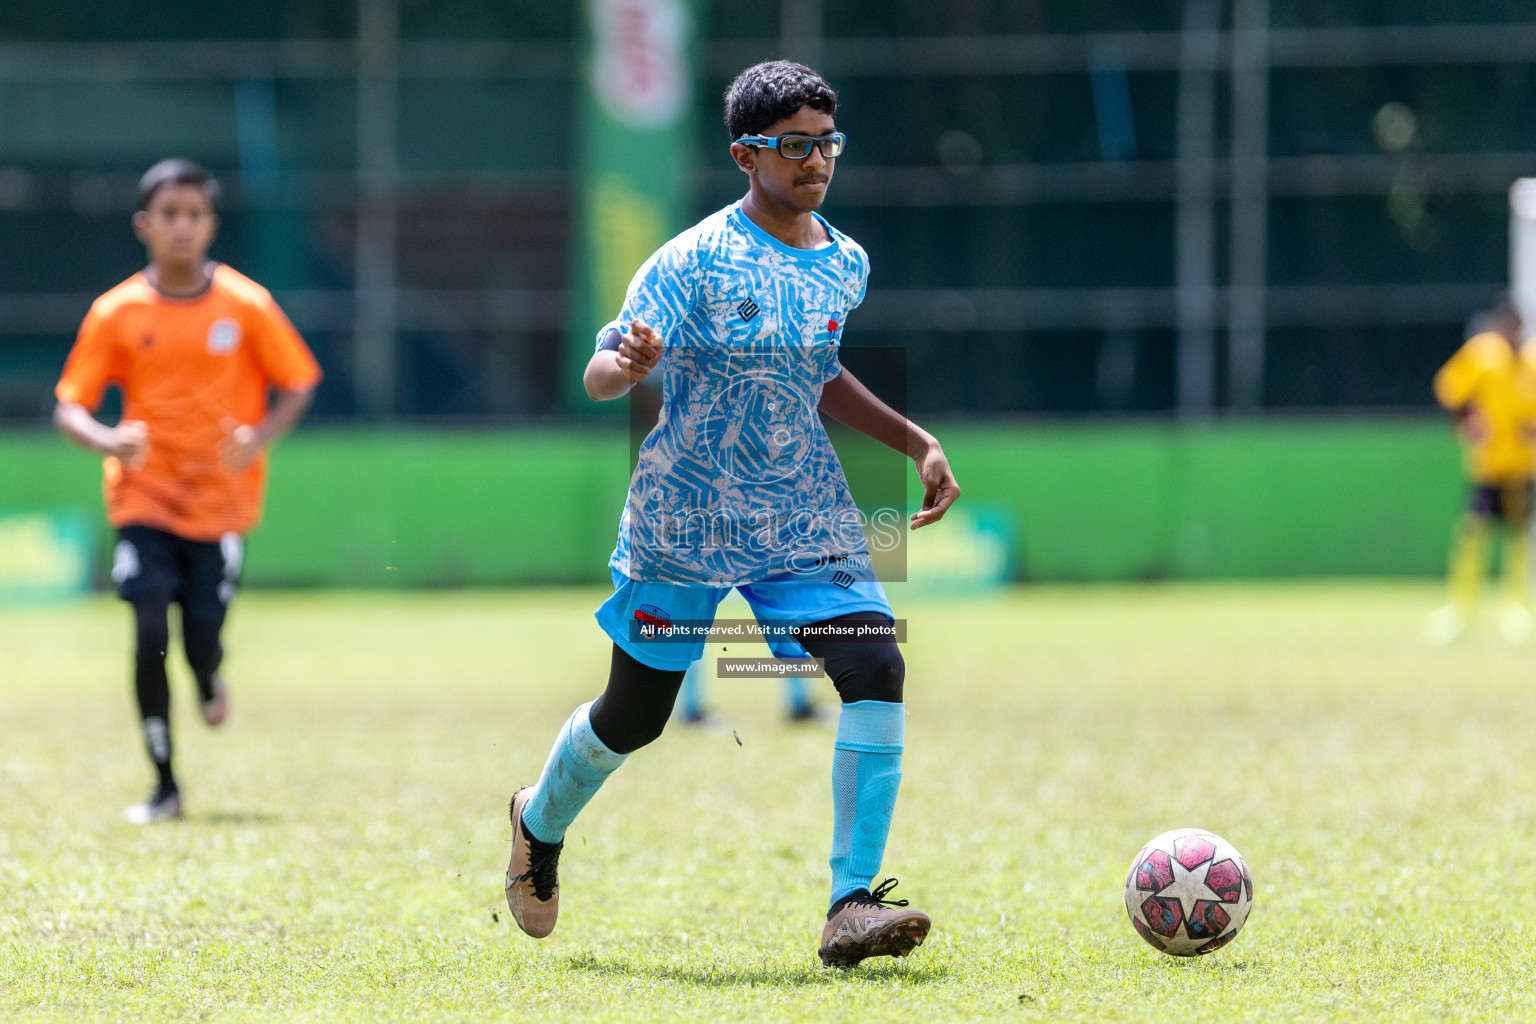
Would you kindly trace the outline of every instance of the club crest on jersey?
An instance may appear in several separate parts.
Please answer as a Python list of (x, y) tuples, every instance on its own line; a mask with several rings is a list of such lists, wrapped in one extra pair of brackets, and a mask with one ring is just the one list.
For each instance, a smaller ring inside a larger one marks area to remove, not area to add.
[(214, 321), (210, 326), (207, 339), (207, 349), (209, 353), (217, 355), (230, 353), (237, 349), (241, 341), (242, 331), (239, 322), (230, 318), (221, 318)]

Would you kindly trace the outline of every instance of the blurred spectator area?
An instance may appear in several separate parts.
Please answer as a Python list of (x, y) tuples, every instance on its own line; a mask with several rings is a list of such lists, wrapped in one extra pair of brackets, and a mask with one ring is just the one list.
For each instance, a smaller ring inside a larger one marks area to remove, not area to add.
[[(1061, 414), (1426, 408), (1432, 371), (1459, 342), (1464, 319), (1504, 285), (1508, 185), (1536, 168), (1536, 16), (1527, 0), (1011, 0), (709, 0), (700, 7), (695, 152), (635, 154), (671, 164), (692, 183), (699, 216), (739, 196), (745, 183), (729, 162), (718, 100), (733, 73), (756, 60), (788, 55), (820, 67), (842, 94), (838, 123), (851, 137), (825, 212), (869, 250), (874, 268), (867, 303), (851, 318), (846, 344), (907, 346), (914, 413)], [(578, 5), (503, 0), (256, 0), (241, 5), (81, 0), (67, 5), (11, 4), (0, 10), (0, 420), (42, 423), (72, 333), (92, 298), (139, 268), (143, 256), (128, 227), (137, 176), (153, 161), (174, 153), (204, 162), (225, 182), (224, 228), (213, 254), (272, 288), (328, 367), (317, 417), (515, 421), (567, 414), (561, 376), (584, 355), (566, 349), (597, 326), (569, 324), (570, 216), (577, 194)]]

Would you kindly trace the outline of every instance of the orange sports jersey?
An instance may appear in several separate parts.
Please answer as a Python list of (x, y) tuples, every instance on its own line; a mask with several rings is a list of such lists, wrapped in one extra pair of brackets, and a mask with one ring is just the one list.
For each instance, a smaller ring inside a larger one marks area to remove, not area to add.
[(194, 540), (214, 540), (229, 532), (245, 533), (259, 522), (266, 480), (266, 452), (242, 470), (230, 469), (219, 458), (219, 445), (236, 425), (260, 423), (267, 411), (269, 386), (295, 392), (316, 386), (322, 374), (311, 352), (266, 289), (226, 266), (217, 265), (208, 289), (196, 297), (174, 298), (156, 291), (141, 271), (97, 299), (84, 319), (55, 391), (58, 400), (96, 410), (109, 383), (118, 385), (124, 397), (123, 419), (144, 421), (149, 438), (142, 466), (129, 467), (113, 456), (104, 462), (104, 491), (110, 522), (117, 527), (139, 523)]

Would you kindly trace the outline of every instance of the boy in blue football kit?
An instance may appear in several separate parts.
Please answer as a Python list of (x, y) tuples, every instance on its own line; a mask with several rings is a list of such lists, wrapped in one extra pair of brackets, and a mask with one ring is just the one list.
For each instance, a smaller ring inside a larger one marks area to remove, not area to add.
[(836, 95), (816, 73), (798, 64), (776, 60), (738, 75), (725, 97), (732, 157), (750, 180), (747, 196), (668, 242), (636, 273), (618, 319), (601, 330), (583, 382), (594, 400), (616, 399), (660, 367), (663, 405), (659, 421), (640, 448), (610, 566), (615, 592), (596, 613), (613, 645), (609, 680), (602, 696), (576, 710), (560, 731), (537, 785), (517, 791), (512, 800), (513, 845), (506, 881), (508, 906), (524, 932), (539, 938), (553, 931), (558, 907), (557, 863), (566, 829), (626, 755), (660, 736), (687, 668), (703, 653), (705, 627), (733, 586), (746, 598), (776, 656), (822, 658), (841, 698), (833, 762), (834, 819), (831, 904), (818, 955), (826, 965), (851, 966), (870, 956), (904, 956), (925, 939), (928, 916), (888, 897), (894, 879), (874, 887), (894, 809), (904, 740), (903, 661), (896, 644), (890, 605), (874, 574), (858, 508), (817, 413), (823, 413), (911, 457), (926, 490), (922, 509), (911, 517), (914, 529), (938, 520), (960, 493), (938, 442), (876, 398), (837, 361), (843, 323), (864, 296), (869, 263), (863, 250), (817, 214), (846, 139), (835, 128)]

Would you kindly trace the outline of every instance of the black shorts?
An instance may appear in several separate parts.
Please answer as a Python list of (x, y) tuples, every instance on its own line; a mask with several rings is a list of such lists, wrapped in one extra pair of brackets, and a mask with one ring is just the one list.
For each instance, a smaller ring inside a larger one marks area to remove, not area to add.
[(243, 537), (231, 532), (218, 541), (208, 542), (189, 540), (166, 531), (140, 525), (129, 525), (119, 529), (112, 573), (119, 597), (128, 602), (148, 601), (180, 604), (186, 614), (203, 617), (222, 617), (237, 588), (243, 561)]
[(1471, 489), (1469, 508), (1472, 513), (1499, 520), (1510, 525), (1523, 526), (1529, 519), (1532, 507), (1533, 493), (1533, 482), (1528, 479), (1511, 481), (1495, 484), (1474, 484)]

